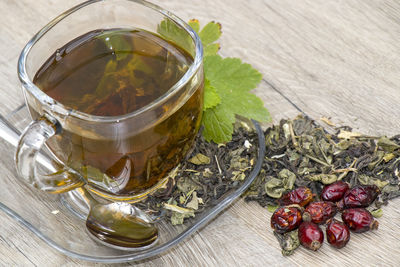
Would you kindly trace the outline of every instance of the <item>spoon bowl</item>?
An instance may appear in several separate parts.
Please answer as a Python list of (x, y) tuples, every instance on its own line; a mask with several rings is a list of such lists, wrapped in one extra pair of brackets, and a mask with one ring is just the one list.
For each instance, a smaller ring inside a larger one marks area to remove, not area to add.
[(123, 250), (134, 250), (147, 248), (155, 244), (158, 237), (158, 230), (155, 226), (153, 220), (142, 210), (128, 203), (120, 202), (115, 202), (108, 204), (102, 204), (98, 202), (83, 188), (77, 189), (89, 205), (89, 213), (86, 220), (86, 225), (89, 235), (90, 236), (104, 245)]

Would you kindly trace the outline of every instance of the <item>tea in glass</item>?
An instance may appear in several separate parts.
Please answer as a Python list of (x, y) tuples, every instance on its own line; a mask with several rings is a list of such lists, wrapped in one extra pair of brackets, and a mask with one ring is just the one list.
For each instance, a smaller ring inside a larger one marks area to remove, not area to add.
[[(119, 125), (113, 128), (114, 134), (103, 134), (93, 126), (93, 132), (89, 127), (81, 128), (78, 121), (68, 127), (64, 127), (61, 133), (49, 139), (47, 145), (57, 158), (80, 173), (90, 185), (98, 189), (118, 195), (132, 195), (140, 193), (156, 185), (185, 156), (192, 144), (200, 125), (203, 101), (203, 82), (197, 83), (193, 94), (184, 102), (181, 94), (172, 95), (173, 101), (166, 102), (158, 109), (144, 114), (137, 123), (139, 128), (127, 133), (127, 129), (135, 128), (132, 121), (123, 117), (129, 114), (139, 113), (158, 101), (163, 95), (168, 94), (171, 88), (185, 75), (194, 58), (186, 51), (156, 34), (144, 30), (116, 28), (91, 31), (76, 38), (57, 50), (38, 70), (33, 80), (34, 84), (49, 96), (70, 109), (91, 115), (94, 119), (115, 118)], [(29, 107), (34, 118), (40, 117), (36, 109)], [(146, 119), (155, 123), (146, 124)], [(193, 86), (190, 82), (184, 86)]]

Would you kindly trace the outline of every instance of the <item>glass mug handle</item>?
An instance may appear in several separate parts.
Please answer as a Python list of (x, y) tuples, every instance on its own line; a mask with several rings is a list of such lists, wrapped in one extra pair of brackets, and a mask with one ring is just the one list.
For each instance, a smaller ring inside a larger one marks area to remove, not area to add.
[[(62, 167), (55, 169), (53, 165), (54, 173), (47, 174), (43, 174), (37, 171), (37, 160), (40, 156), (43, 160), (43, 155), (40, 151), (47, 140), (61, 131), (61, 127), (57, 121), (49, 116), (45, 115), (29, 124), (20, 137), (15, 156), (16, 167), (20, 178), (25, 182), (39, 189), (52, 193), (61, 193), (80, 187), (85, 184), (85, 183), (81, 175), (72, 169), (62, 164), (57, 164)], [(44, 158), (47, 165), (55, 162), (48, 158)]]

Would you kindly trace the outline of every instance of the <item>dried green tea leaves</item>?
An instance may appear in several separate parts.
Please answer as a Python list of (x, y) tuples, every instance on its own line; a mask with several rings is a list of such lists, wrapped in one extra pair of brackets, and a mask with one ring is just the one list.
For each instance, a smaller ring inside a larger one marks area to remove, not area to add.
[(309, 175), (305, 177), (311, 181), (317, 181), (322, 183), (326, 185), (326, 184), (330, 184), (336, 182), (338, 179), (337, 175), (333, 174), (316, 174), (312, 175)]
[(386, 152), (393, 152), (398, 149), (400, 148), (400, 146), (393, 141), (389, 139), (386, 137), (380, 137), (378, 140), (378, 146), (384, 150)]
[(168, 210), (172, 211), (171, 220), (172, 225), (178, 225), (183, 223), (185, 218), (194, 217), (194, 210), (192, 209), (184, 208), (176, 205), (176, 201), (171, 201), (172, 204), (165, 203), (163, 207)]
[(188, 160), (191, 163), (197, 165), (209, 164), (211, 162), (210, 158), (200, 153), (197, 154), (193, 157)]
[[(400, 135), (390, 138), (369, 136), (354, 132), (348, 127), (333, 128), (335, 132), (330, 133), (310, 119), (299, 115), (295, 120), (281, 120), (280, 124), (272, 126), (265, 131), (266, 155), (261, 172), (245, 194), (245, 201), (257, 201), (262, 207), (266, 206), (268, 211), (272, 213), (278, 208), (278, 200), (285, 193), (293, 188), (306, 187), (311, 189), (315, 200), (318, 201), (324, 186), (341, 180), (348, 183), (352, 189), (358, 185), (376, 185), (382, 192), (368, 208), (372, 215), (377, 218), (383, 215), (382, 205), (386, 205), (390, 199), (400, 196)], [(299, 245), (298, 230), (282, 234), (274, 233), (282, 249), (282, 255), (291, 255)], [(332, 127), (336, 126), (328, 119), (323, 117), (322, 121)]]
[(287, 256), (291, 255), (294, 253), (295, 249), (299, 247), (300, 243), (298, 235), (298, 229), (282, 234), (280, 234), (275, 231), (272, 231), (279, 242), (279, 243), (282, 249), (282, 255)]
[(273, 198), (280, 198), (284, 192), (293, 189), (294, 183), (296, 179), (296, 175), (292, 172), (287, 169), (283, 169), (278, 173), (278, 177), (277, 178), (273, 177), (269, 177), (266, 183), (265, 184), (265, 191), (267, 195)]
[(292, 120), (282, 120), (279, 125), (275, 125), (265, 130), (266, 152), (263, 168), (255, 181), (246, 193), (246, 200), (258, 201), (261, 206), (276, 206), (276, 199), (291, 188), (285, 185), (284, 181), (279, 174), (283, 171), (290, 171), (295, 176), (294, 187), (305, 186), (311, 188), (316, 196), (320, 195), (323, 186), (341, 180), (348, 182), (351, 186), (360, 185), (374, 184), (380, 188), (382, 192), (381, 196), (375, 202), (374, 208), (378, 208), (390, 199), (400, 196), (399, 180), (400, 174), (400, 135), (390, 138), (369, 136), (354, 132), (348, 127), (337, 128), (335, 133), (330, 133), (310, 119), (300, 116)]
[(389, 181), (384, 181), (374, 177), (363, 174), (359, 174), (357, 178), (358, 178), (358, 182), (362, 185), (370, 185), (374, 184), (375, 185), (381, 190), (387, 185), (389, 184)]
[(370, 211), (370, 213), (371, 213), (373, 217), (378, 218), (382, 217), (383, 215), (383, 211), (380, 207), (379, 209), (375, 209)]
[(191, 209), (194, 210), (198, 210), (199, 206), (199, 204), (204, 204), (203, 200), (202, 199), (202, 198), (197, 197), (197, 193), (195, 190), (192, 194), (192, 198), (191, 201), (186, 204), (186, 207)]
[(180, 225), (193, 218), (198, 214), (218, 203), (224, 195), (240, 186), (250, 172), (255, 161), (257, 153), (257, 134), (247, 126), (238, 128), (237, 127), (232, 140), (224, 145), (220, 145), (206, 142), (201, 132), (197, 137), (196, 142), (191, 153), (170, 175), (170, 179), (166, 185), (144, 201), (136, 204), (138, 207), (153, 211), (155, 215), (163, 216), (167, 220), (174, 225)]

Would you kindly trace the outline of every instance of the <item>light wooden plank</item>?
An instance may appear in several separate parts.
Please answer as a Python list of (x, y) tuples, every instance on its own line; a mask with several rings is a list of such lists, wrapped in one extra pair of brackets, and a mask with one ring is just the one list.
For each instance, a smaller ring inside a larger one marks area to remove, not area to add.
[[(398, 40), (400, 32), (400, 3), (394, 0), (364, 1), (303, 0), (299, 1), (282, 0), (220, 1), (160, 1), (154, 1), (184, 19), (197, 18), (204, 23), (213, 19), (222, 23), (224, 32), (221, 42), (223, 55), (240, 57), (260, 70), (265, 80), (255, 91), (263, 100), (271, 112), (274, 121), (295, 116), (298, 112), (281, 94), (290, 100), (306, 113), (316, 119), (328, 115), (335, 123), (351, 125), (364, 133), (393, 135), (400, 132), (400, 111), (397, 107), (400, 99), (399, 89), (400, 85), (400, 44)], [(353, 236), (348, 246), (342, 250), (336, 251), (325, 244), (319, 252), (313, 253), (301, 248), (293, 257), (285, 258), (281, 256), (276, 242), (269, 228), (269, 212), (255, 204), (249, 204), (239, 201), (215, 220), (189, 239), (167, 253), (142, 262), (138, 265), (160, 266), (165, 265), (183, 266), (266, 265), (343, 265), (347, 266), (376, 265), (394, 266), (400, 262), (400, 237), (398, 233), (400, 216), (398, 199), (384, 208), (384, 216), (379, 220), (380, 228), (377, 232)], [(7, 104), (0, 105), (0, 112), (4, 115), (23, 101), (15, 69), (19, 52), (31, 36), (52, 18), (80, 1), (17, 1), (7, 0), (0, 2), (0, 51), (7, 51), (0, 58), (0, 99)], [(93, 265), (84, 262), (67, 258), (52, 250), (40, 240), (3, 215), (1, 221), (3, 230), (0, 236), (0, 265), (60, 265), (75, 266), (80, 264)], [(14, 176), (10, 160), (1, 160), (2, 175)], [(9, 156), (10, 148), (1, 143), (0, 150), (3, 157)]]

